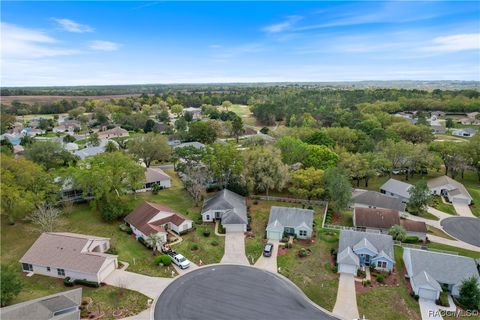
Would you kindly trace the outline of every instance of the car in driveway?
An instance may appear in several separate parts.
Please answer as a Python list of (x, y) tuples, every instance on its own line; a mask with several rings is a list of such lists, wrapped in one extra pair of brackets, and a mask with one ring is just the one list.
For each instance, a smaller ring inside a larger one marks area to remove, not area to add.
[(176, 254), (172, 256), (172, 262), (182, 269), (187, 269), (190, 265), (190, 261), (180, 254)]
[(268, 243), (264, 246), (263, 255), (265, 257), (270, 257), (272, 255), (273, 249), (273, 245), (274, 244)]

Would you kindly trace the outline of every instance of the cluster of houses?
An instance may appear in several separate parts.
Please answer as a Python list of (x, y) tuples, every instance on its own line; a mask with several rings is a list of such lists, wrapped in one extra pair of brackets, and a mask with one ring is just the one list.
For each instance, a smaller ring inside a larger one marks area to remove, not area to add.
[[(427, 182), (428, 187), (432, 195), (436, 195), (445, 197), (453, 204), (470, 205), (473, 199), (463, 184), (445, 175), (432, 179)], [(413, 185), (394, 179), (390, 179), (380, 187), (380, 193), (400, 199), (404, 203), (408, 203), (410, 196), (409, 192)]]

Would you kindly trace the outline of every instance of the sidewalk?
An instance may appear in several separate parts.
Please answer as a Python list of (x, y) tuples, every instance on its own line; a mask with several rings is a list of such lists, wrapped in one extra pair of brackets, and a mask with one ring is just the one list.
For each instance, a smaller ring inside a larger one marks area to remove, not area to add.
[(430, 234), (427, 235), (431, 242), (439, 243), (455, 247), (466, 249), (471, 251), (480, 252), (480, 247), (475, 246), (464, 242), (459, 240), (452, 240), (440, 237)]

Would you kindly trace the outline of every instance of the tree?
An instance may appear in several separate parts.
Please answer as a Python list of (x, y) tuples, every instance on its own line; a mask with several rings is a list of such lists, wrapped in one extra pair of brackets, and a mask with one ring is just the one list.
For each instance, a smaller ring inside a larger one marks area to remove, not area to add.
[(393, 225), (389, 230), (388, 234), (391, 235), (394, 240), (403, 241), (405, 240), (407, 236), (407, 232), (406, 231), (402, 226), (398, 225)]
[(174, 164), (174, 169), (181, 172), (185, 173), (185, 167), (195, 167), (200, 166), (204, 156), (205, 156), (205, 152), (204, 148), (197, 148), (193, 146), (187, 146), (185, 147), (178, 147), (173, 150), (172, 156), (172, 160)]
[(22, 290), (23, 284), (18, 274), (14, 268), (10, 266), (2, 265), (0, 267), (0, 273), (1, 293), (0, 297), (1, 307), (8, 305)]
[(22, 137), (20, 141), (20, 145), (24, 146), (25, 147), (31, 145), (35, 142), (35, 139), (33, 137), (26, 135)]
[(171, 112), (177, 116), (178, 117), (180, 117), (182, 115), (183, 111), (183, 106), (179, 104), (174, 104), (176, 105), (171, 106)]
[(326, 170), (324, 175), (325, 189), (333, 208), (336, 212), (340, 212), (346, 209), (349, 205), (351, 200), (352, 194), (352, 188), (349, 180), (345, 172), (342, 169), (334, 167), (336, 168), (330, 168)]
[(286, 136), (281, 138), (277, 141), (276, 145), (281, 151), (282, 159), (285, 164), (294, 164), (299, 162), (303, 162), (307, 154), (307, 144), (302, 142), (300, 139), (289, 136)]
[(75, 119), (77, 118), (86, 112), (86, 108), (82, 107), (78, 107), (69, 111), (68, 113), (70, 117)]
[[(5, 113), (2, 112), (0, 115), (0, 134), (2, 134), (6, 132), (12, 125), (15, 121), (15, 116)], [(3, 106), (2, 104), (2, 108), (3, 110)]]
[(325, 130), (318, 130), (303, 139), (303, 141), (309, 144), (318, 145), (323, 145), (328, 147), (332, 147), (335, 145), (335, 141), (329, 137)]
[(288, 190), (295, 195), (309, 200), (314, 199), (318, 199), (324, 192), (324, 188), (323, 179), (324, 171), (310, 167), (306, 169), (301, 169), (294, 171), (291, 175), (291, 186)]
[(208, 147), (207, 148), (206, 153), (203, 159), (214, 179), (219, 182), (224, 189), (228, 185), (230, 181), (241, 173), (243, 166), (243, 157), (238, 151), (235, 145), (230, 143), (225, 144), (215, 143)]
[(145, 133), (148, 133), (154, 131), (154, 129), (156, 125), (155, 121), (151, 119), (148, 119), (145, 124), (145, 125), (144, 129), (143, 129)]
[(47, 202), (52, 202), (56, 196), (58, 191), (58, 187), (54, 182), (52, 177), (42, 169), (42, 167), (26, 159), (21, 158), (15, 159), (9, 156), (2, 156), (1, 167), (1, 208), (2, 214), (7, 215), (10, 223), (14, 224), (17, 219), (25, 217), (27, 215), (37, 207), (43, 206)]
[(231, 108), (233, 104), (230, 101), (226, 100), (222, 102), (222, 106), (224, 109), (224, 110), (228, 112), (230, 108)]
[(237, 143), (238, 143), (239, 137), (243, 134), (244, 130), (243, 127), (243, 123), (242, 119), (238, 116), (237, 116), (230, 122), (232, 123), (231, 130), (231, 135), (236, 138)]
[(201, 200), (203, 195), (206, 191), (207, 175), (204, 169), (200, 166), (185, 166), (183, 171), (185, 175), (183, 179), (185, 189), (187, 190), (194, 200), (195, 206), (198, 206)]
[(280, 150), (272, 147), (265, 147), (261, 146), (250, 150), (246, 153), (244, 171), (245, 178), (249, 186), (255, 191), (262, 192), (266, 192), (267, 196), (270, 190), (276, 189), (277, 190), (282, 190), (288, 181), (289, 179), (288, 167), (282, 162)]
[(215, 129), (212, 124), (208, 122), (199, 121), (191, 124), (189, 129), (188, 136), (189, 141), (196, 141), (207, 144), (215, 141), (217, 137), (217, 133)]
[(467, 150), (469, 151), (469, 158), (472, 168), (474, 168), (477, 173), (478, 180), (480, 181), (480, 135), (475, 135), (475, 136), (471, 138), (468, 144)]
[(186, 131), (188, 124), (184, 117), (179, 117), (175, 122), (175, 128), (179, 131), (181, 132)]
[(64, 136), (63, 141), (65, 143), (71, 143), (76, 141), (75, 137), (71, 136), (73, 135), (68, 134)]
[(388, 165), (386, 169), (388, 168), (391, 176), (394, 169), (406, 169), (409, 164), (409, 161), (412, 155), (413, 149), (413, 144), (409, 142), (403, 140), (396, 142), (392, 140), (388, 139), (380, 144), (380, 149), (384, 158), (388, 161)]
[[(460, 287), (459, 294), (459, 300), (462, 305), (471, 310), (476, 310), (480, 309), (480, 289), (478, 279), (473, 276), (463, 280)], [(3, 288), (2, 291), (3, 293)]]
[(60, 167), (61, 166), (66, 166), (72, 163), (76, 163), (78, 159), (77, 157), (64, 149), (61, 144), (56, 142), (50, 141), (39, 141), (27, 147), (24, 154), (26, 158), (35, 162), (43, 166), (47, 170)]
[(92, 146), (99, 146), (100, 144), (100, 139), (98, 133), (95, 132), (91, 134), (90, 135), (88, 139), (88, 143)]
[(133, 139), (129, 143), (129, 152), (136, 156), (137, 158), (142, 159), (146, 166), (146, 167), (150, 167), (152, 161), (165, 161), (170, 159), (171, 152), (171, 148), (168, 144), (167, 138), (165, 136), (151, 132), (150, 133), (143, 135)]
[(307, 153), (306, 157), (303, 161), (304, 167), (313, 167), (317, 169), (321, 169), (324, 170), (336, 166), (339, 158), (337, 154), (329, 149), (328, 147), (321, 145), (307, 145)]
[(42, 232), (53, 232), (55, 228), (59, 221), (58, 221), (63, 212), (56, 208), (50, 206), (50, 207), (41, 206), (34, 211), (28, 218), (35, 224), (39, 225)]
[(108, 142), (105, 147), (105, 152), (114, 152), (119, 150), (119, 149), (116, 143), (111, 140), (109, 141)]
[(426, 181), (421, 180), (408, 190), (409, 194), (410, 194), (410, 198), (408, 202), (408, 208), (410, 212), (417, 214), (425, 210), (431, 199), (431, 194)]
[(12, 154), (14, 150), (14, 146), (13, 145), (10, 141), (10, 140), (5, 138), (5, 139), (0, 140), (1, 152), (3, 153)]
[(71, 169), (70, 171), (75, 185), (82, 189), (86, 193), (92, 194), (93, 198), (91, 203), (94, 207), (102, 209), (101, 207), (120, 200), (122, 196), (128, 194), (133, 190), (138, 190), (143, 186), (145, 181), (144, 168), (138, 164), (134, 158), (127, 154), (119, 152), (97, 154), (96, 156), (86, 158), (79, 163), (77, 167)]
[(154, 255), (156, 251), (158, 251), (159, 244), (160, 246), (161, 244), (161, 237), (157, 234), (153, 233), (146, 237), (145, 241), (149, 247), (150, 246), (153, 250)]
[(454, 122), (452, 118), (446, 118), (446, 127), (449, 128), (453, 128), (455, 126)]
[(193, 112), (186, 112), (185, 111), (184, 116), (185, 121), (189, 122), (193, 121)]
[(108, 115), (108, 111), (103, 108), (97, 107), (95, 110), (95, 118), (99, 124), (107, 124), (109, 120)]
[(168, 122), (169, 124), (170, 119), (169, 114), (167, 110), (162, 110), (157, 116), (158, 120), (162, 122), (167, 124)]

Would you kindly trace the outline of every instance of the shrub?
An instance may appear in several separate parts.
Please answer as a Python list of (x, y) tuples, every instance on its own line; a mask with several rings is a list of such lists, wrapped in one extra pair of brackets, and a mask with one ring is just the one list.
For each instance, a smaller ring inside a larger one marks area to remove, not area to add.
[(445, 307), (449, 307), (448, 294), (447, 292), (442, 291), (441, 293), (440, 291), (439, 299), (436, 300), (436, 304)]
[(155, 195), (159, 193), (160, 190), (164, 189), (164, 187), (157, 184), (154, 184), (151, 189), (152, 193), (153, 194)]
[(120, 200), (117, 201), (107, 202), (101, 205), (100, 209), (101, 215), (104, 220), (108, 222), (111, 222), (119, 219), (125, 216), (128, 212), (128, 207)]
[(302, 247), (299, 251), (299, 253), (298, 253), (300, 257), (304, 257), (308, 256), (308, 253), (306, 249)]
[(384, 283), (385, 281), (385, 276), (382, 274), (378, 274), (376, 278), (377, 282), (380, 283)]
[(369, 280), (363, 279), (362, 281), (362, 285), (366, 287), (366, 286), (370, 286), (371, 285), (371, 281)]
[(99, 287), (99, 284), (97, 282), (89, 281), (85, 279), (75, 279), (74, 282), (74, 284), (82, 285), (90, 287), (97, 288)]
[(206, 229), (204, 229), (203, 234), (204, 237), (209, 237), (210, 235), (210, 230)]
[(222, 226), (224, 225), (219, 224), (218, 229), (218, 233), (223, 234), (225, 234), (226, 231), (224, 227)]
[(2, 307), (9, 303), (21, 292), (23, 285), (22, 281), (16, 269), (12, 266), (0, 265), (0, 279), (1, 287), (0, 285), (1, 293), (0, 297)]
[(211, 241), (211, 245), (214, 246), (218, 246), (219, 244), (220, 243), (216, 240), (212, 240), (214, 241)]
[(193, 243), (190, 248), (192, 250), (190, 251), (195, 251), (199, 249), (198, 244), (194, 243)]
[(262, 127), (260, 130), (261, 133), (264, 134), (268, 134), (269, 130), (269, 128), (267, 127)]
[(333, 273), (337, 273), (338, 271), (338, 266), (337, 265), (333, 265), (331, 269)]
[(74, 286), (75, 282), (69, 277), (65, 277), (63, 281), (65, 286), (67, 287), (71, 287)]
[(127, 233), (128, 234), (132, 234), (133, 232), (132, 228), (126, 224), (120, 224), (119, 227), (120, 230)]
[(106, 253), (114, 255), (118, 255), (118, 251), (116, 247), (115, 246), (111, 246), (106, 252)]
[(172, 258), (170, 256), (166, 255), (160, 255), (155, 258), (155, 264), (158, 265), (168, 266), (171, 265), (172, 261)]
[(417, 243), (419, 240), (419, 238), (415, 236), (410, 236), (406, 237), (403, 241), (405, 243)]

